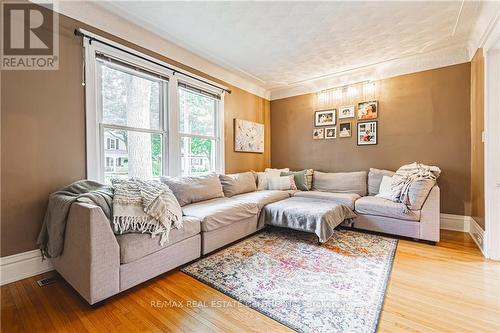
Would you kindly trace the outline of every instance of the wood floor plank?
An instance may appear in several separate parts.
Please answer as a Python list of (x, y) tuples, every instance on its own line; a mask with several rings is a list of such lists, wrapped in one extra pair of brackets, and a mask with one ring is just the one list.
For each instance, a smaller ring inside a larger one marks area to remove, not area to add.
[[(35, 283), (38, 278), (51, 276), (52, 272), (9, 284), (1, 287), (1, 332), (12, 332), (291, 332), (289, 328), (245, 306), (216, 290), (179, 271), (175, 271), (158, 277), (113, 297), (100, 306), (91, 307), (62, 279), (51, 285), (40, 287)], [(500, 263), (485, 260), (468, 234), (450, 231), (442, 231), (442, 241), (436, 246), (405, 240), (399, 242), (379, 324), (379, 332), (420, 332), (424, 333), (441, 332), (468, 332), (495, 333), (500, 332)]]

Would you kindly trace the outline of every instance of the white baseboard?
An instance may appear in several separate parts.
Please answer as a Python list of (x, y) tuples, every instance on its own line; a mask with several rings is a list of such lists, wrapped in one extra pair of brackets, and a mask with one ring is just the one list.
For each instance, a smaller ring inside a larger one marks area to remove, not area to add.
[(34, 250), (26, 252), (0, 258), (0, 285), (6, 284), (46, 272), (54, 269), (50, 259), (42, 261), (41, 253), (40, 250)]
[(477, 223), (471, 216), (466, 216), (449, 214), (445, 214), (441, 213), (440, 216), (440, 229), (457, 231), (469, 233), (476, 244), (485, 257), (485, 238), (485, 232)]
[(471, 218), (470, 225), (469, 233), (484, 256), (486, 257), (486, 250), (485, 252), (486, 247), (485, 240), (486, 240), (485, 236), (485, 232), (473, 218)]
[(457, 215), (450, 214), (446, 214), (440, 213), (440, 229), (451, 230), (463, 232), (469, 232), (470, 228), (470, 221), (473, 219), (469, 216)]

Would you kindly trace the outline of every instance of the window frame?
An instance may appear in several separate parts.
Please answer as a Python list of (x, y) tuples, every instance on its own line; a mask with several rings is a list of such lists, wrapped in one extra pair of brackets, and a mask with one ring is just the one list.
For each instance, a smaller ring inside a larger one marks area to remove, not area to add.
[[(84, 50), (84, 78), (86, 110), (86, 152), (87, 178), (95, 181), (104, 182), (105, 178), (105, 162), (104, 153), (105, 147), (104, 132), (105, 128), (124, 130), (136, 130), (140, 132), (158, 133), (162, 134), (162, 176), (181, 176), (181, 137), (179, 129), (180, 111), (178, 100), (178, 81), (191, 85), (212, 94), (216, 94), (221, 97), (216, 104), (216, 135), (215, 143), (216, 147), (215, 168), (213, 172), (224, 173), (224, 90), (217, 88), (194, 79), (179, 72), (175, 72), (143, 59), (148, 59), (175, 69), (176, 67), (117, 43), (99, 36), (94, 35), (107, 44), (100, 43), (99, 41), (83, 38)], [(104, 54), (109, 57), (141, 69), (139, 72), (131, 68), (125, 68), (135, 75), (140, 76), (144, 75), (147, 79), (155, 78), (169, 81), (161, 85), (163, 98), (160, 102), (160, 129), (133, 128), (128, 126), (103, 124), (100, 67), (96, 62), (100, 61), (98, 54)], [(125, 51), (119, 50), (111, 46), (119, 47)], [(197, 77), (197, 75), (189, 73), (190, 76)], [(212, 82), (200, 77), (204, 81)]]
[[(221, 113), (221, 105), (223, 110), (223, 95), (221, 95), (219, 99), (213, 98), (215, 102), (214, 127), (214, 132), (213, 136), (180, 132), (180, 127), (178, 132), (179, 140), (179, 148), (180, 150), (182, 138), (198, 138), (214, 140), (215, 144), (215, 157), (214, 166), (215, 170), (224, 170), (224, 140), (220, 133), (223, 133), (224, 127), (223, 111)], [(177, 81), (198, 89), (213, 93), (207, 87), (202, 85), (194, 80), (188, 80), (183, 78)], [(182, 156), (180, 153), (179, 158), (179, 174), (182, 174)], [(180, 89), (185, 89), (178, 85), (177, 86), (177, 97)], [(180, 114), (180, 101), (177, 101), (177, 106)], [(180, 125), (180, 118), (178, 124)], [(223, 171), (218, 173), (225, 173)]]

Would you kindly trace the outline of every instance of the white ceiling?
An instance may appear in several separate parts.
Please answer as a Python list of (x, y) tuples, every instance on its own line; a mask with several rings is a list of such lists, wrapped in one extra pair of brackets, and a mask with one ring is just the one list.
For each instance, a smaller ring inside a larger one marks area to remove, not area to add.
[(268, 90), (275, 91), (306, 82), (366, 67), (412, 57), (422, 54), (434, 54), (442, 58), (445, 50), (468, 50), (482, 4), (478, 2), (449, 1), (445, 2), (255, 2), (172, 2), (114, 1), (95, 3), (138, 25), (252, 81)]

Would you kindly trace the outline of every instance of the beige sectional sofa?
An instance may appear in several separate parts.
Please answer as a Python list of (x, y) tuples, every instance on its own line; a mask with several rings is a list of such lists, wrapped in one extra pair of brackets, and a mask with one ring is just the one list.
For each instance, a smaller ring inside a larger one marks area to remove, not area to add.
[(170, 231), (169, 242), (164, 246), (160, 246), (158, 238), (153, 238), (148, 234), (114, 234), (110, 223), (100, 208), (86, 203), (76, 203), (72, 205), (67, 222), (64, 251), (61, 256), (52, 259), (55, 268), (86, 300), (89, 304), (93, 304), (198, 258), (219, 248), (251, 234), (264, 227), (258, 220), (265, 205), (294, 196), (306, 197), (327, 200), (348, 206), (357, 213), (353, 227), (436, 242), (439, 240), (439, 188), (436, 184), (424, 200), (420, 208), (405, 213), (402, 204), (375, 197), (372, 190), (380, 186), (379, 173), (375, 172), (364, 172), (331, 174), (314, 172), (312, 191), (257, 190), (256, 181), (252, 173), (232, 175), (210, 176), (163, 179), (175, 194), (183, 210), (183, 228)]

